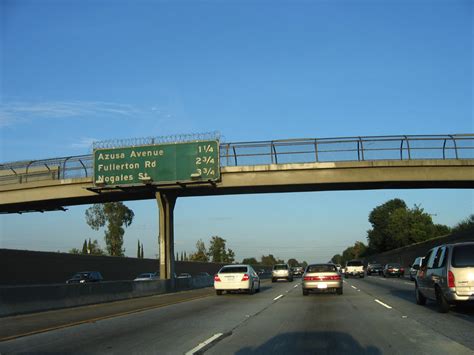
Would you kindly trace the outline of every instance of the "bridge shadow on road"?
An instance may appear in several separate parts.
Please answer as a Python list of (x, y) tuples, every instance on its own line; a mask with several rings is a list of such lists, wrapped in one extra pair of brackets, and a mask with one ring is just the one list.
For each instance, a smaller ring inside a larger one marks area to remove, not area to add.
[(336, 354), (349, 354), (353, 355), (362, 354), (378, 355), (383, 353), (376, 347), (372, 346), (364, 347), (350, 335), (342, 332), (326, 331), (320, 332), (296, 332), (284, 333), (274, 337), (263, 344), (255, 348), (247, 347), (241, 349), (236, 353), (237, 355), (258, 354)]

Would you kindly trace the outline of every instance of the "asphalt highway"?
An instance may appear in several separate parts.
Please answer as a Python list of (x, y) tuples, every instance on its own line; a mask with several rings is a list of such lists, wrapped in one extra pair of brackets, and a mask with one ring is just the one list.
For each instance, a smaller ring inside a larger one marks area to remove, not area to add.
[(344, 294), (313, 294), (302, 296), (300, 281), (271, 283), (263, 281), (261, 292), (253, 295), (235, 294), (216, 296), (212, 289), (196, 290), (163, 296), (50, 312), (0, 319), (0, 342), (0, 353), (116, 353), (191, 354), (195, 353), (220, 354), (474, 354), (474, 308), (462, 307), (445, 314), (438, 313), (433, 302), (421, 307), (414, 303), (413, 283), (405, 279), (386, 279), (374, 276), (361, 279), (346, 279), (344, 285)]

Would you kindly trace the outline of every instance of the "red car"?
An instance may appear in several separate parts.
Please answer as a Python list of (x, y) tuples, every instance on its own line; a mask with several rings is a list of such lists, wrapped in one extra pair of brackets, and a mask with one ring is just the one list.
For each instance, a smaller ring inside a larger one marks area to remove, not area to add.
[(383, 277), (391, 276), (395, 276), (400, 277), (404, 275), (404, 268), (398, 263), (388, 263), (390, 264), (386, 264), (383, 270)]

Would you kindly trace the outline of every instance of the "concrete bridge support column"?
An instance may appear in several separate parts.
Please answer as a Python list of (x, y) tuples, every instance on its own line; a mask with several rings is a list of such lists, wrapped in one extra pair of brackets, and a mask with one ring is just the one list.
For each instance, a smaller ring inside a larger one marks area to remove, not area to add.
[(159, 236), (160, 258), (160, 279), (173, 279), (174, 271), (174, 208), (177, 197), (176, 193), (159, 191), (155, 193), (159, 209)]

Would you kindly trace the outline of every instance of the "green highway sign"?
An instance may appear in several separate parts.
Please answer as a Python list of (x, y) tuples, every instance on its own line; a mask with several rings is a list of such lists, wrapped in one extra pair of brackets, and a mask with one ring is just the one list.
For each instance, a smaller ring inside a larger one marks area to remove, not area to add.
[(121, 186), (134, 185), (146, 183), (161, 184), (183, 183), (201, 181), (218, 181), (220, 177), (219, 152), (219, 143), (215, 141), (199, 141), (195, 142), (149, 145), (119, 148), (101, 149), (94, 150), (94, 184), (104, 186)]

